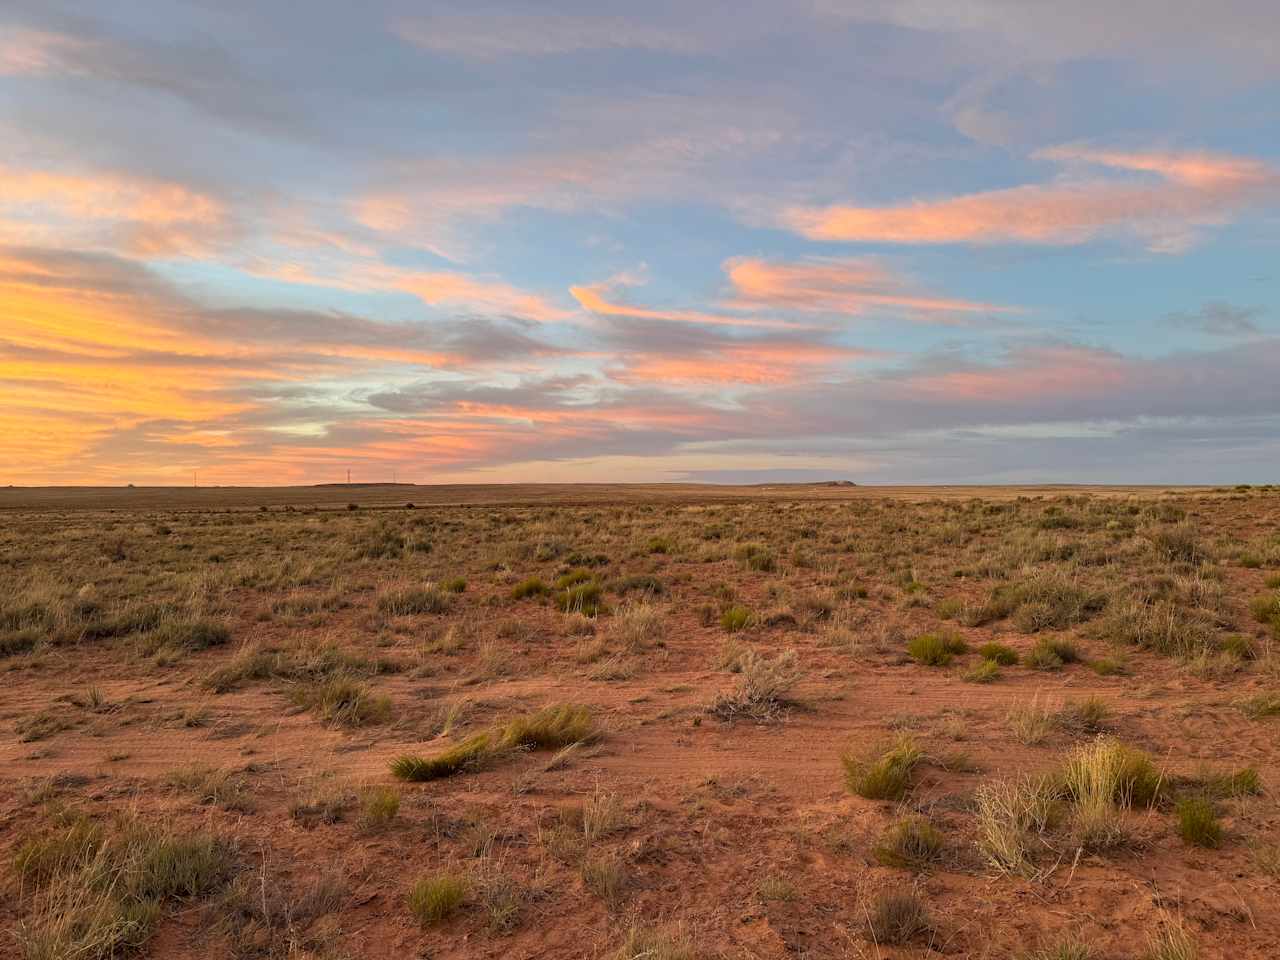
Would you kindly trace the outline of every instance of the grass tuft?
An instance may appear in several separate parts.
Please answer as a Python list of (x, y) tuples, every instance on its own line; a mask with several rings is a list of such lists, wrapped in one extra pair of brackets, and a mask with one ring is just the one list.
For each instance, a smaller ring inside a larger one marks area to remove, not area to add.
[(916, 767), (923, 759), (923, 754), (913, 738), (904, 735), (891, 745), (878, 747), (862, 752), (844, 751), (840, 757), (845, 775), (846, 785), (851, 792), (868, 799), (881, 800), (896, 800), (902, 798), (910, 788)]

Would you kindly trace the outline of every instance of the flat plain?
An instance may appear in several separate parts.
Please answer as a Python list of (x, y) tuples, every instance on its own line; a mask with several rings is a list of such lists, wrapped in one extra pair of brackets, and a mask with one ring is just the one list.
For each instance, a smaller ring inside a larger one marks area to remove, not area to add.
[(610, 958), (966, 957), (1022, 960), (1272, 958), (1280, 939), (1280, 488), (873, 488), (832, 485), (739, 487), (590, 485), (479, 487), (356, 486), (273, 489), (0, 489), (0, 957), (52, 958)]

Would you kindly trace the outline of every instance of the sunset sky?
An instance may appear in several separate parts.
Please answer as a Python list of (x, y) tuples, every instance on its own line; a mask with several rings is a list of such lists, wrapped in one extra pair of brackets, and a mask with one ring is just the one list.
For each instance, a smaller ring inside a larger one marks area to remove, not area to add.
[(1237, 482), (1280, 481), (1280, 8), (1274, 0), (856, 0), (489, 3), (3, 0), (0, 28), (0, 484), (103, 483), (262, 484), (367, 481), (708, 480)]

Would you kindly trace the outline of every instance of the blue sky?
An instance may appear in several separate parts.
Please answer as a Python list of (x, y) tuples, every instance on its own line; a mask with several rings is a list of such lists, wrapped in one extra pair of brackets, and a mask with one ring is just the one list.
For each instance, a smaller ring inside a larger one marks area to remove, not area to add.
[(212, 483), (310, 483), (345, 477), (431, 481), (853, 479), (868, 482), (1128, 481), (1166, 483), (1274, 480), (1280, 463), (1280, 275), (1275, 266), (1280, 237), (1280, 12), (1269, 2), (1184, 3), (1004, 0), (760, 3), (308, 3), (70, 3), (9, 0), (0, 13), (0, 418), (8, 483), (184, 483), (196, 469)]

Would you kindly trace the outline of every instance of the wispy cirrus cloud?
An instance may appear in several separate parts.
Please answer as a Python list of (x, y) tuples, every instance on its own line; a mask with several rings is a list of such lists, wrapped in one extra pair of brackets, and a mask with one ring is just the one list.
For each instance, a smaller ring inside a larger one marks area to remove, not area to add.
[[(901, 244), (1018, 243), (1073, 246), (1110, 233), (1137, 235), (1155, 251), (1176, 252), (1186, 248), (1199, 228), (1226, 223), (1247, 209), (1280, 203), (1280, 171), (1259, 160), (1215, 153), (1127, 152), (1065, 146), (1040, 151), (1036, 156), (1066, 166), (1071, 173), (1052, 183), (991, 190), (949, 198), (875, 207), (841, 205), (790, 209), (781, 216), (783, 224), (811, 240)], [(1099, 167), (1150, 178), (1080, 176), (1080, 171)]]
[(421, 49), (451, 57), (484, 60), (513, 56), (549, 56), (589, 50), (629, 49), (689, 53), (704, 49), (701, 40), (689, 30), (665, 27), (621, 17), (561, 14), (550, 11), (527, 13), (507, 11), (495, 13), (449, 14), (398, 20), (395, 25), (395, 32), (406, 41)]

